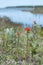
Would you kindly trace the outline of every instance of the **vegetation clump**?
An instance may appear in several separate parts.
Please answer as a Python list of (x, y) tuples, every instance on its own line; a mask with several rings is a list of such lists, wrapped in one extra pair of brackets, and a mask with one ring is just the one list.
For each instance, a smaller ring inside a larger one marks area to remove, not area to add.
[(37, 25), (36, 21), (35, 20), (32, 28), (28, 27), (25, 28), (25, 29), (22, 27), (16, 27), (18, 26), (14, 27), (6, 27), (0, 28), (0, 65), (43, 65), (43, 41), (42, 32), (40, 31), (42, 31), (41, 27)]

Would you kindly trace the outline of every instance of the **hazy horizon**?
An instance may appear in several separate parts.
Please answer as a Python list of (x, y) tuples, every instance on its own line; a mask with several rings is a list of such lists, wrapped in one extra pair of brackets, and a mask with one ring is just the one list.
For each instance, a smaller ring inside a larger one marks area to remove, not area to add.
[(9, 6), (29, 6), (42, 5), (43, 7), (43, 0), (38, 1), (40, 0), (29, 0), (31, 1), (27, 0), (0, 0), (0, 8), (3, 8)]

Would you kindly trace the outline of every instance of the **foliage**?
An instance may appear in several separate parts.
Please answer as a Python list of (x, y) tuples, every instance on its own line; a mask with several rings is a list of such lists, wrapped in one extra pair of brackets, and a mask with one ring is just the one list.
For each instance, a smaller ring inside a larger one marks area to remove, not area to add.
[[(0, 29), (0, 63), (1, 65), (6, 65), (7, 64), (7, 65), (20, 65), (21, 63), (22, 65), (27, 65), (28, 64), (28, 65), (35, 65), (36, 64), (36, 65), (42, 65), (43, 64), (43, 40), (41, 39), (41, 35), (40, 36), (41, 28), (34, 22), (34, 24), (33, 27), (31, 29), (30, 32), (28, 32), (28, 46), (26, 46), (27, 45), (27, 36), (26, 35), (27, 35), (27, 32), (24, 30), (24, 28), (20, 28), (18, 27), (18, 28), (16, 27), (15, 28), (2, 28)], [(17, 34), (18, 31), (20, 33), (20, 36), (19, 36), (19, 41), (18, 41), (18, 35)], [(28, 51), (28, 55), (27, 55), (27, 51)], [(27, 60), (27, 59), (29, 59)], [(27, 56), (26, 55), (27, 55)], [(29, 56), (29, 57), (28, 56)], [(29, 62), (29, 63), (28, 63)]]

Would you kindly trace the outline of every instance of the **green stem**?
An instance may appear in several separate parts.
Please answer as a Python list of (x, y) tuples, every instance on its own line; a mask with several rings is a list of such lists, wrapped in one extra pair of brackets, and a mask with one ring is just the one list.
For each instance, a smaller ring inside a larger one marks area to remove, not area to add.
[(18, 36), (18, 48), (19, 46), (19, 34)]
[(26, 51), (26, 61), (28, 62), (29, 57), (28, 50), (28, 30), (27, 32), (27, 40)]
[(28, 30), (27, 32), (27, 48), (28, 46)]
[(27, 52), (28, 54), (28, 30), (27, 32), (27, 47), (26, 45)]

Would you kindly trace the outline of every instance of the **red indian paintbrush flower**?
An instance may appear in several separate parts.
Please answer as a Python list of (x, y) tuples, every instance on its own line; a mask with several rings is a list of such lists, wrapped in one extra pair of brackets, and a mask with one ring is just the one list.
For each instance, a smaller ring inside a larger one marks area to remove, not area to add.
[(26, 31), (30, 31), (30, 28), (26, 27), (25, 29)]

